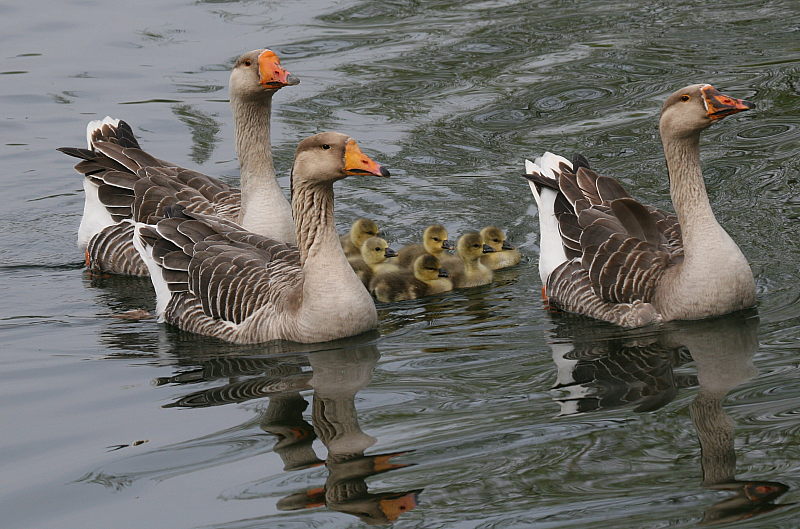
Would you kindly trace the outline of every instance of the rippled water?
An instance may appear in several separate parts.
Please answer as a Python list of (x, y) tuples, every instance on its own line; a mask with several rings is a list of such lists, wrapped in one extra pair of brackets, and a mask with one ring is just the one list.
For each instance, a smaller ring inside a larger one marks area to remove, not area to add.
[[(800, 152), (800, 7), (792, 0), (712, 2), (329, 1), (62, 2), (59, 10), (37, 1), (2, 5), (0, 119), (3, 205), (0, 209), (0, 368), (2, 411), (0, 511), (4, 528), (134, 528), (355, 527), (392, 521), (399, 527), (636, 528), (718, 526), (783, 529), (797, 524), (800, 480), (798, 221)], [(74, 243), (83, 201), (80, 179), (55, 147), (82, 145), (85, 121), (110, 114), (130, 121), (145, 147), (157, 156), (235, 181), (237, 172), (226, 86), (231, 59), (241, 52), (263, 46), (274, 48), (303, 83), (275, 96), (274, 139), (278, 173), (286, 175), (297, 140), (329, 128), (349, 133), (394, 175), (387, 181), (351, 178), (337, 186), (337, 221), (342, 229), (362, 214), (377, 220), (395, 247), (412, 240), (427, 223), (443, 222), (453, 235), (492, 223), (503, 226), (526, 256), (521, 266), (499, 273), (492, 285), (410, 302), (381, 305), (379, 332), (331, 344), (240, 347), (190, 335), (151, 321), (124, 321), (109, 316), (154, 303), (149, 283), (135, 279), (87, 277)], [(633, 331), (547, 312), (538, 298), (536, 211), (521, 173), (523, 158), (547, 150), (584, 153), (601, 172), (617, 176), (641, 199), (668, 208), (667, 180), (655, 122), (661, 99), (679, 86), (709, 81), (725, 92), (757, 102), (757, 110), (727, 119), (703, 134), (704, 171), (716, 213), (752, 263), (760, 293), (758, 310), (719, 319)]]

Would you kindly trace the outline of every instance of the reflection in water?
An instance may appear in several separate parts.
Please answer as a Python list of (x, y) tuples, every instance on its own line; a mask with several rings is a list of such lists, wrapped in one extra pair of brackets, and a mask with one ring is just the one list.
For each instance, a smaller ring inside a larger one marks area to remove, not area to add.
[[(581, 319), (566, 315), (562, 320), (560, 315), (551, 346), (558, 373), (554, 389), (560, 394), (555, 399), (561, 404), (561, 415), (572, 415), (623, 406), (632, 406), (634, 411), (640, 412), (658, 409), (674, 399), (679, 389), (697, 385), (698, 391), (690, 409), (700, 445), (703, 485), (709, 489), (734, 491), (736, 495), (707, 507), (701, 523), (707, 525), (729, 522), (751, 517), (783, 507), (772, 502), (788, 490), (788, 486), (778, 482), (735, 479), (736, 456), (734, 448), (734, 423), (722, 406), (723, 400), (732, 389), (753, 377), (757, 372), (751, 361), (757, 348), (758, 317), (749, 311), (715, 319), (669, 324), (651, 334), (633, 333), (614, 336), (604, 341), (592, 340), (578, 329)], [(693, 359), (697, 369), (696, 378), (675, 374), (674, 369)], [(571, 341), (567, 338), (570, 334), (578, 336)]]
[(218, 137), (221, 126), (219, 121), (212, 115), (206, 113), (188, 104), (177, 104), (172, 106), (172, 110), (181, 122), (188, 126), (191, 132), (192, 140), (191, 156), (192, 161), (198, 164), (203, 164), (209, 160), (217, 143), (220, 141)]
[[(279, 438), (272, 450), (281, 457), (286, 471), (297, 471), (325, 464), (329, 475), (324, 485), (292, 494), (278, 501), (278, 509), (288, 511), (324, 506), (333, 510), (353, 515), (370, 524), (388, 523), (416, 507), (419, 490), (397, 492), (369, 493), (365, 479), (373, 475), (409, 466), (409, 464), (391, 462), (393, 458), (408, 453), (400, 452), (367, 455), (363, 453), (377, 441), (362, 431), (359, 425), (355, 403), (356, 393), (368, 385), (380, 353), (372, 344), (325, 350), (307, 355), (294, 355), (260, 359), (220, 358), (204, 362), (199, 368), (156, 380), (157, 384), (189, 384), (221, 378), (229, 379), (225, 385), (188, 394), (164, 407), (201, 407), (216, 406), (258, 398), (269, 397), (269, 404), (259, 420), (261, 429)], [(298, 392), (313, 389), (311, 425), (304, 419), (303, 414), (309, 404)], [(325, 460), (320, 460), (311, 445), (318, 437), (329, 451)]]

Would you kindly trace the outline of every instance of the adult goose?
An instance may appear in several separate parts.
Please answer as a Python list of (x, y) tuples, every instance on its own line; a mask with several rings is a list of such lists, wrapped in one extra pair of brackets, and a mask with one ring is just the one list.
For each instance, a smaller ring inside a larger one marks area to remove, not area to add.
[(272, 97), (281, 87), (299, 84), (298, 79), (281, 67), (279, 57), (270, 50), (261, 49), (245, 53), (236, 60), (230, 76), (230, 99), (234, 120), (236, 149), (240, 162), (241, 188), (237, 189), (215, 178), (157, 159), (142, 150), (127, 123), (110, 117), (89, 123), (87, 127), (87, 149), (61, 148), (61, 152), (83, 159), (75, 168), (84, 175), (85, 205), (78, 236), (79, 247), (85, 251), (86, 265), (93, 271), (136, 276), (147, 276), (147, 269), (132, 244), (133, 217), (162, 217), (165, 194), (185, 201), (191, 210), (219, 216), (237, 222), (250, 231), (285, 242), (295, 242), (291, 208), (275, 179), (270, 140), (270, 121)]
[(344, 134), (327, 132), (304, 139), (297, 147), (292, 174), (292, 207), (298, 243), (296, 247), (246, 230), (230, 221), (181, 208), (180, 202), (167, 211), (172, 216), (152, 224), (137, 224), (134, 243), (148, 267), (156, 292), (158, 317), (185, 330), (237, 343), (257, 343), (277, 339), (306, 343), (322, 342), (362, 333), (377, 326), (377, 314), (373, 300), (345, 258), (334, 223), (334, 182), (354, 173), (389, 177), (388, 171), (362, 153), (355, 141)]
[(675, 216), (641, 203), (629, 196), (616, 179), (597, 175), (579, 155), (572, 163), (549, 152), (534, 162), (526, 161), (526, 174), (539, 209), (541, 248), (539, 268), (546, 298), (552, 306), (627, 327), (637, 327), (660, 321), (701, 319), (750, 307), (755, 304), (755, 287), (752, 272), (742, 252), (716, 220), (710, 205), (700, 167), (699, 134), (714, 122), (738, 112), (754, 108), (752, 103), (724, 95), (708, 84), (697, 84), (680, 89), (667, 98), (662, 108), (659, 127), (669, 174), (671, 198), (676, 212)]

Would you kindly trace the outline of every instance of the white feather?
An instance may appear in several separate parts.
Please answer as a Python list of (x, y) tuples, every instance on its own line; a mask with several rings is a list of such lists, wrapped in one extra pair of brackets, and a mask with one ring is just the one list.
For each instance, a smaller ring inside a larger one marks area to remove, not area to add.
[[(554, 208), (557, 192), (548, 188), (542, 188), (540, 193), (533, 182), (528, 181), (539, 210), (540, 236), (540, 247), (539, 270), (541, 280), (543, 285), (547, 285), (547, 280), (552, 271), (567, 260), (562, 243), (558, 221), (554, 212)], [(525, 159), (525, 169), (528, 174), (538, 173), (546, 177), (554, 179), (559, 172), (559, 164), (564, 163), (572, 169), (572, 164), (564, 158), (548, 152), (532, 161)]]
[(90, 240), (104, 228), (115, 223), (110, 214), (99, 199), (98, 190), (98, 186), (85, 177), (83, 183), (85, 195), (84, 210), (78, 233), (78, 246), (83, 250), (85, 250)]
[(113, 118), (107, 115), (104, 119), (100, 120), (96, 120), (90, 121), (87, 125), (86, 136), (87, 134), (87, 148), (93, 150), (93, 146), (91, 140), (93, 131), (100, 129), (104, 125), (108, 124), (117, 127), (119, 124), (120, 120)]
[(155, 290), (157, 298), (156, 303), (156, 312), (159, 322), (165, 322), (164, 312), (172, 296), (172, 293), (162, 275), (160, 266), (153, 257), (152, 247), (147, 246), (142, 240), (140, 234), (141, 228), (148, 225), (141, 223), (135, 223), (135, 233), (133, 239), (133, 243), (147, 267), (149, 272), (149, 275)]

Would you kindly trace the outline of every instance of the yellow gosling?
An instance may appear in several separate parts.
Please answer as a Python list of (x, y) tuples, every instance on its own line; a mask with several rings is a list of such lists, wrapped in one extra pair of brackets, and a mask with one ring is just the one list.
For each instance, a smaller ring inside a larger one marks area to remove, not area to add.
[(448, 239), (448, 234), (445, 227), (437, 224), (429, 226), (424, 230), (422, 244), (414, 244), (403, 247), (398, 253), (398, 264), (404, 268), (410, 268), (415, 261), (420, 255), (429, 254), (441, 259), (445, 255), (445, 250), (454, 248)]
[(340, 242), (347, 258), (356, 258), (360, 257), (360, 249), (363, 244), (368, 238), (378, 236), (379, 231), (379, 227), (374, 221), (364, 218), (358, 218), (351, 226), (349, 233), (340, 236)]
[(480, 231), (484, 244), (491, 246), (494, 252), (486, 254), (481, 257), (481, 263), (493, 270), (496, 270), (513, 266), (519, 263), (521, 259), (521, 255), (518, 249), (515, 248), (507, 241), (505, 233), (500, 229), (494, 226), (487, 226)]
[(405, 270), (380, 274), (374, 277), (370, 285), (370, 290), (380, 302), (389, 302), (415, 299), (453, 290), (453, 283), (447, 278), (447, 272), (441, 268), (439, 259), (429, 254), (418, 256), (413, 265), (413, 271)]
[(481, 262), (481, 257), (486, 253), (490, 253), (494, 251), (491, 246), (484, 244), (481, 235), (477, 232), (468, 232), (460, 237), (457, 244), (456, 253), (460, 260), (456, 261), (449, 260), (444, 265), (452, 280), (455, 288), (462, 288), (478, 286), (490, 283), (493, 278), (493, 271)]

